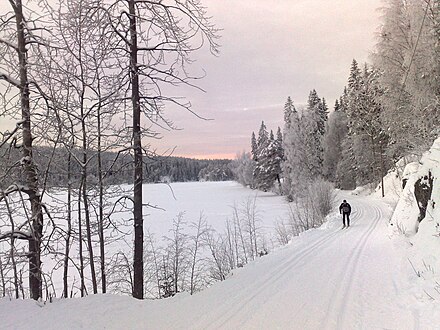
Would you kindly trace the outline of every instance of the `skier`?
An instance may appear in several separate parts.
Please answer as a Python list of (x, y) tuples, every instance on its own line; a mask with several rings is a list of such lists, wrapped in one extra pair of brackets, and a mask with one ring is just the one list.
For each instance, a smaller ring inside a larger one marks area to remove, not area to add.
[[(351, 207), (349, 203), (348, 204), (346, 200), (343, 200), (343, 203), (340, 205), (339, 210), (341, 215), (342, 213), (343, 217), (343, 228), (347, 227), (347, 228), (350, 226), (350, 218), (349, 218), (351, 211)], [(347, 226), (346, 225), (345, 219), (347, 219)]]

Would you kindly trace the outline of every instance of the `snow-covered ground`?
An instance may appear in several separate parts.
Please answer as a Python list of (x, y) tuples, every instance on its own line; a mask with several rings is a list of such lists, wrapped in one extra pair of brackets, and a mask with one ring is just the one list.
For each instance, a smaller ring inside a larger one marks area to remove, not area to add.
[[(439, 234), (440, 206), (440, 138), (418, 163), (403, 164), (396, 172), (390, 172), (385, 179), (386, 198), (380, 198), (380, 188), (368, 197), (365, 189), (339, 193), (338, 200), (347, 199), (353, 207), (351, 228), (341, 229), (341, 217), (335, 210), (321, 228), (310, 230), (293, 239), (288, 245), (280, 248), (233, 272), (229, 278), (193, 296), (184, 293), (168, 299), (139, 301), (127, 296), (99, 295), (63, 300), (43, 304), (30, 301), (0, 299), (0, 329), (440, 329), (440, 239)], [(153, 199), (164, 186), (157, 186), (149, 190), (152, 203), (161, 204), (167, 211), (152, 210), (150, 217), (160, 224), (146, 221), (151, 231), (165, 231), (165, 223), (172, 224), (166, 214), (184, 211), (189, 219), (196, 217), (203, 210), (214, 226), (221, 226), (219, 219), (230, 216), (230, 206), (255, 193), (230, 182), (229, 183), (175, 184), (173, 188), (176, 199), (171, 199), (167, 205)], [(261, 192), (258, 196), (261, 222), (269, 233), (275, 221), (286, 214), (286, 205), (282, 198)], [(430, 173), (434, 176), (432, 193), (428, 205), (425, 219), (418, 223), (418, 206), (414, 196), (414, 182)], [(406, 179), (406, 187), (402, 190), (402, 179)]]
[(323, 227), (309, 231), (292, 240), (290, 244), (238, 270), (227, 280), (193, 296), (182, 294), (170, 299), (150, 301), (139, 301), (126, 296), (97, 295), (81, 299), (59, 300), (43, 305), (30, 301), (0, 300), (0, 328), (9, 329), (212, 329), (421, 329), (438, 329), (440, 325), (440, 303), (419, 299), (409, 290), (413, 277), (404, 261), (405, 251), (395, 249), (394, 239), (389, 237), (387, 227), (392, 211), (388, 205), (373, 197), (342, 195), (353, 205), (352, 226), (347, 230), (341, 230), (340, 216), (334, 212)]
[[(405, 265), (412, 270), (412, 279), (408, 289), (421, 301), (433, 301), (439, 310), (440, 292), (440, 171), (440, 137), (434, 143), (430, 150), (426, 152), (418, 162), (408, 163), (403, 173), (403, 178), (407, 180), (391, 220), (389, 230), (398, 249), (405, 251)], [(415, 196), (415, 183), (420, 180), (433, 190), (426, 206), (426, 215), (421, 222), (418, 221), (419, 211), (418, 202)], [(432, 180), (432, 185), (429, 181), (430, 176)], [(440, 329), (440, 321), (437, 328)]]

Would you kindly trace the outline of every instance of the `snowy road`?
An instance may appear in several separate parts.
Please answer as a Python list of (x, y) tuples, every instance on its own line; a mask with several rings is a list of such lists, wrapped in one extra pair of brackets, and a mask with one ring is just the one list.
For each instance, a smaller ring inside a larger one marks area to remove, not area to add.
[(32, 301), (23, 302), (15, 301), (0, 304), (0, 328), (17, 329), (234, 329), (439, 329), (429, 318), (419, 316), (420, 312), (410, 299), (404, 289), (406, 276), (401, 271), (401, 257), (393, 247), (392, 241), (387, 237), (387, 220), (390, 215), (390, 209), (379, 201), (365, 197), (348, 196), (353, 209), (351, 228), (342, 230), (340, 216), (336, 215), (322, 228), (309, 231), (294, 239), (291, 244), (236, 271), (229, 279), (193, 296), (181, 294), (174, 298), (156, 301), (140, 301), (127, 297), (96, 295), (81, 299), (62, 300), (39, 309)]

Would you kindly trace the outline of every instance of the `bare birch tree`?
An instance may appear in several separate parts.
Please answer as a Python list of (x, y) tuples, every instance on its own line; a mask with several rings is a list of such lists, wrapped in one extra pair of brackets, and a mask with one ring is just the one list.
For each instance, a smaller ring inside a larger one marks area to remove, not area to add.
[[(0, 38), (0, 67), (0, 79), (19, 91), (18, 95), (19, 101), (19, 110), (17, 114), (18, 120), (16, 130), (3, 136), (2, 145), (13, 140), (17, 142), (22, 154), (20, 164), (23, 177), (22, 182), (16, 182), (3, 192), (3, 197), (18, 192), (26, 194), (29, 206), (28, 223), (28, 230), (24, 238), (22, 233), (11, 231), (10, 238), (16, 236), (27, 240), (29, 245), (29, 285), (31, 298), (37, 300), (42, 296), (41, 247), (43, 232), (43, 211), (37, 165), (36, 165), (33, 152), (32, 115), (33, 110), (36, 105), (31, 105), (31, 91), (30, 86), (33, 82), (29, 75), (32, 64), (31, 60), (35, 49), (44, 43), (41, 37), (40, 29), (26, 16), (22, 0), (8, 0), (13, 11), (1, 17), (0, 24), (0, 30), (2, 34)], [(14, 105), (14, 101), (8, 101), (13, 93), (11, 89), (7, 88), (8, 97), (2, 97), (4, 108)], [(20, 139), (15, 133), (20, 133)]]
[(173, 127), (172, 122), (165, 117), (163, 112), (165, 104), (172, 104), (191, 111), (190, 103), (182, 102), (176, 98), (166, 96), (163, 92), (164, 85), (174, 86), (185, 85), (194, 86), (192, 82), (195, 77), (191, 77), (186, 67), (191, 61), (191, 54), (207, 42), (212, 52), (216, 54), (218, 47), (216, 40), (216, 30), (207, 16), (205, 8), (201, 6), (200, 2), (195, 0), (183, 1), (179, 0), (159, 1), (135, 0), (115, 0), (107, 10), (112, 19), (113, 28), (121, 39), (120, 48), (125, 50), (126, 57), (120, 59), (121, 70), (126, 73), (125, 86), (121, 88), (127, 91), (125, 101), (131, 103), (132, 135), (130, 146), (134, 157), (133, 190), (134, 254), (133, 258), (134, 278), (133, 296), (142, 300), (144, 294), (143, 281), (143, 209), (144, 205), (142, 188), (143, 178), (143, 157), (146, 152), (143, 142), (144, 137), (154, 136), (155, 132), (151, 130), (151, 125)]

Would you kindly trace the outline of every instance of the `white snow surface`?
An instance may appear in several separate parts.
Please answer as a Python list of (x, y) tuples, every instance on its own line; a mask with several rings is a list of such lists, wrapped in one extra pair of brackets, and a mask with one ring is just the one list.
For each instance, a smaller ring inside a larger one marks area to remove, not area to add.
[(355, 196), (341, 193), (339, 197), (348, 199), (353, 208), (351, 228), (342, 230), (340, 216), (335, 211), (321, 228), (308, 231), (293, 239), (290, 244), (277, 250), (234, 272), (229, 278), (193, 296), (181, 294), (169, 299), (140, 301), (127, 296), (93, 295), (83, 298), (60, 300), (45, 304), (29, 301), (0, 299), (0, 328), (5, 329), (440, 329), (440, 310), (438, 302), (421, 299), (412, 292), (414, 275), (405, 262), (405, 251), (396, 249), (396, 240), (389, 237), (387, 229), (392, 210), (388, 205), (375, 197)]
[[(365, 196), (366, 189), (358, 189), (354, 192), (339, 192), (338, 200), (347, 199), (352, 205), (352, 223), (350, 229), (341, 229), (341, 217), (335, 210), (321, 228), (310, 230), (293, 239), (288, 245), (280, 248), (233, 272), (226, 280), (192, 296), (185, 293), (163, 300), (137, 300), (127, 296), (105, 295), (92, 295), (85, 298), (59, 299), (44, 303), (27, 300), (0, 299), (0, 329), (440, 329), (440, 194), (440, 138), (419, 161), (406, 164), (385, 176), (384, 183), (386, 198), (381, 198), (381, 189), (377, 189), (371, 196)], [(196, 196), (203, 195), (204, 213), (211, 219), (227, 217), (230, 213), (229, 205), (244, 192), (234, 183), (214, 183), (199, 185), (193, 182), (190, 186), (194, 193), (188, 195), (183, 184), (173, 186), (177, 199), (165, 207), (172, 214), (183, 209), (191, 220), (201, 211)], [(414, 183), (430, 171), (434, 178), (433, 191), (425, 219), (418, 224), (418, 207), (414, 197)], [(262, 223), (267, 230), (287, 209), (281, 198), (263, 192), (259, 195)], [(155, 228), (150, 222), (152, 231), (165, 231), (162, 226)], [(406, 187), (402, 189), (402, 179), (407, 179)], [(158, 213), (151, 216), (157, 219)]]
[[(405, 251), (406, 261), (406, 266), (412, 270), (411, 288), (407, 288), (421, 301), (440, 301), (440, 137), (434, 143), (430, 150), (425, 153), (418, 163), (409, 163), (405, 169), (406, 185), (398, 202), (390, 223), (390, 232), (397, 247)], [(430, 172), (434, 179), (431, 198), (428, 203), (425, 217), (419, 224), (418, 220), (419, 210), (414, 193), (414, 185), (417, 180), (426, 178)], [(440, 321), (436, 327), (440, 330)], [(436, 306), (440, 311), (440, 306)]]

